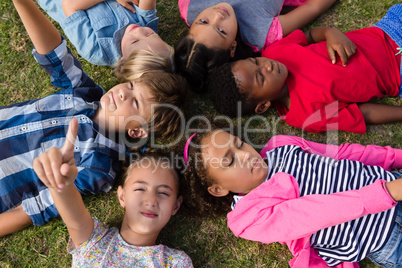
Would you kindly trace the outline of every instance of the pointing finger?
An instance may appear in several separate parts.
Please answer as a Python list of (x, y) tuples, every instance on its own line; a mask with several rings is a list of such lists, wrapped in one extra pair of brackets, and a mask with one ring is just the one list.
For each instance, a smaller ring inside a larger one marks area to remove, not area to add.
[(66, 135), (66, 139), (64, 144), (62, 148), (61, 149), (62, 155), (64, 155), (69, 152), (73, 152), (74, 148), (74, 146), (78, 131), (78, 121), (76, 118), (72, 118), (69, 124), (68, 130)]

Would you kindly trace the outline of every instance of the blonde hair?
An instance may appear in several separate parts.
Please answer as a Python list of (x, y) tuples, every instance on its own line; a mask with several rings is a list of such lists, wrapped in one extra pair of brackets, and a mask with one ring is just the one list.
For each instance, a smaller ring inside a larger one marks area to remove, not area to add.
[(116, 77), (122, 82), (133, 81), (141, 77), (144, 73), (149, 72), (162, 72), (173, 73), (174, 69), (173, 58), (173, 48), (169, 46), (170, 50), (168, 55), (164, 56), (160, 54), (143, 49), (134, 50), (127, 59), (121, 59), (114, 67)]

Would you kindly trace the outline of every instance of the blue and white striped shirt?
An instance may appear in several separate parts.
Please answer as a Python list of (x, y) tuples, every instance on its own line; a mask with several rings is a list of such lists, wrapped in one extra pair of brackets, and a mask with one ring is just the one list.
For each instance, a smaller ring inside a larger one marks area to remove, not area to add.
[[(396, 179), (395, 175), (378, 166), (367, 166), (360, 162), (345, 159), (337, 161), (331, 158), (305, 152), (301, 147), (294, 145), (287, 145), (267, 151), (267, 157), (269, 169), (267, 180), (277, 173), (282, 172), (292, 175), (298, 183), (300, 191), (300, 197), (315, 194), (329, 194), (351, 190), (356, 190), (373, 183), (379, 179), (383, 179), (387, 181), (391, 181)], [(357, 262), (363, 259), (370, 253), (378, 250), (384, 245), (388, 238), (392, 229), (395, 220), (396, 212), (395, 207), (391, 209), (377, 214), (372, 214), (341, 224), (320, 230), (311, 236), (311, 246), (317, 250), (320, 257), (330, 266), (335, 266), (343, 262)], [(232, 209), (242, 197), (235, 195), (232, 205)]]
[(77, 189), (83, 194), (105, 192), (110, 190), (114, 182), (116, 174), (120, 169), (119, 156), (125, 152), (125, 147), (109, 139), (100, 133), (98, 126), (91, 119), (94, 115), (100, 99), (105, 92), (100, 86), (95, 84), (82, 70), (80, 63), (70, 52), (66, 45), (64, 38), (62, 44), (53, 51), (46, 55), (40, 55), (34, 50), (33, 54), (38, 63), (43, 66), (51, 76), (51, 80), (54, 85), (62, 89), (58, 92), (40, 99), (23, 102), (0, 108), (0, 213), (10, 210), (21, 204), (24, 210), (31, 218), (35, 225), (41, 225), (58, 215), (48, 188), (39, 180), (32, 167), (34, 159), (52, 147), (62, 147), (64, 143), (66, 134), (70, 120), (74, 117), (78, 119), (79, 123), (78, 137), (75, 144), (74, 155), (79, 173), (75, 182)]

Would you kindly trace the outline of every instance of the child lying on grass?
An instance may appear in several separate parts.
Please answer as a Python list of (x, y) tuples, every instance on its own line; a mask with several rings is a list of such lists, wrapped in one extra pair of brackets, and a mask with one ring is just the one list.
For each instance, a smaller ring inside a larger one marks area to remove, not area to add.
[[(344, 35), (336, 29), (327, 27), (317, 27), (304, 34), (298, 30), (267, 48), (262, 54), (262, 58), (250, 58), (225, 65), (211, 73), (208, 86), (212, 101), (217, 111), (229, 116), (243, 115), (264, 112), (273, 105), (281, 117), (287, 124), (311, 132), (320, 132), (334, 130), (340, 130), (357, 133), (366, 133), (366, 124), (378, 124), (402, 121), (402, 107), (389, 105), (369, 103), (371, 99), (377, 97), (401, 95), (401, 61), (400, 48), (402, 44), (402, 3), (390, 8), (386, 16), (372, 27), (349, 32)], [(238, 101), (242, 102), (238, 113)], [(339, 53), (340, 59), (335, 57), (335, 53)]]

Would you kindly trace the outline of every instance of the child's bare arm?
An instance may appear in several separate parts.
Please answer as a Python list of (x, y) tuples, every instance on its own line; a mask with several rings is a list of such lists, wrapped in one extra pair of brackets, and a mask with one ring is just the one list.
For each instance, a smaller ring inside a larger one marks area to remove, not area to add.
[(66, 17), (68, 17), (74, 13), (80, 10), (85, 10), (99, 3), (105, 1), (103, 0), (84, 0), (86, 1), (78, 0), (62, 0), (63, 11), (64, 11)]
[(21, 205), (14, 209), (0, 214), (0, 237), (4, 236), (5, 235), (13, 233), (31, 225), (32, 225), (32, 221), (30, 217), (25, 213), (22, 207), (22, 205)]
[(89, 239), (94, 227), (93, 221), (87, 209), (86, 209), (80, 194), (74, 184), (78, 172), (74, 158), (74, 145), (78, 130), (78, 123), (77, 119), (73, 118), (70, 123), (64, 146), (60, 149), (56, 148), (52, 148), (34, 160), (33, 168), (40, 179), (49, 189), (56, 207), (67, 227), (70, 235), (76, 247)]
[(362, 103), (357, 105), (358, 106), (364, 117), (366, 124), (382, 124), (387, 123), (398, 122), (402, 121), (402, 106), (395, 106), (383, 104), (367, 103)]
[(138, 7), (144, 10), (153, 10), (156, 6), (156, 0), (140, 0), (139, 3)]
[(395, 201), (402, 201), (402, 178), (389, 182), (385, 183), (385, 185), (389, 193)]
[(337, 63), (336, 62), (336, 52), (340, 56), (343, 66), (346, 66), (348, 57), (349, 58), (356, 53), (356, 48), (353, 42), (340, 31), (338, 29), (330, 27), (320, 26), (321, 27), (316, 27), (305, 33), (307, 39), (309, 44), (314, 43), (325, 41), (327, 42), (327, 50), (330, 58), (333, 64)]
[(283, 35), (284, 36), (288, 35), (293, 31), (302, 27), (306, 25), (330, 7), (337, 0), (309, 0), (304, 4), (298, 7), (286, 14), (277, 16), (282, 27)]
[(39, 54), (46, 54), (50, 52), (54, 49), (61, 44), (61, 38), (60, 34), (54, 26), (45, 16), (36, 5), (32, 0), (13, 0), (16, 9), (29, 35), (31, 40)]

